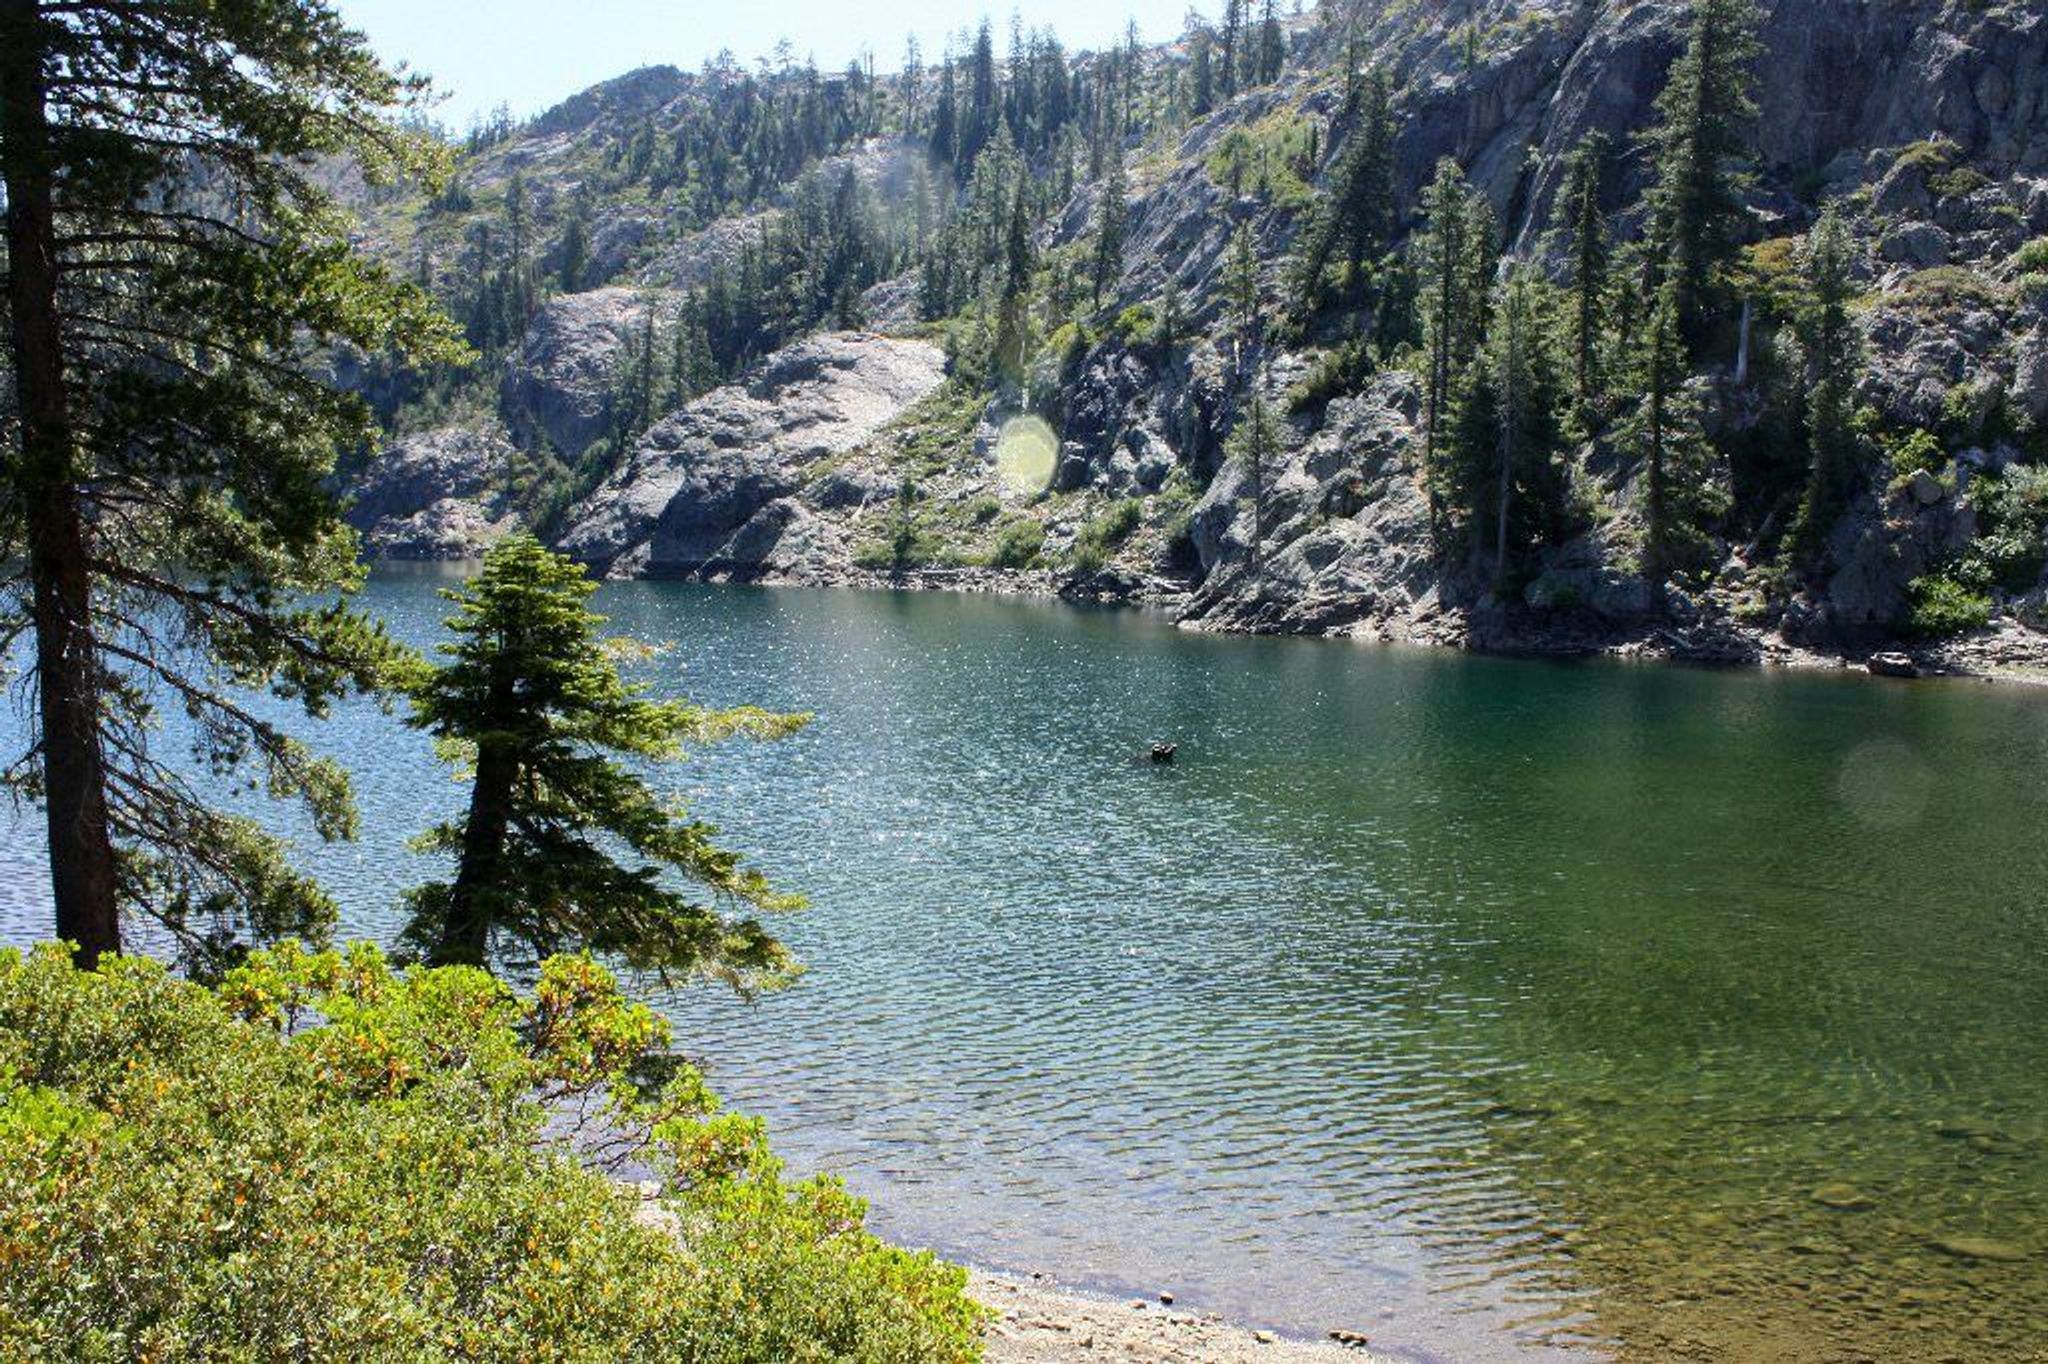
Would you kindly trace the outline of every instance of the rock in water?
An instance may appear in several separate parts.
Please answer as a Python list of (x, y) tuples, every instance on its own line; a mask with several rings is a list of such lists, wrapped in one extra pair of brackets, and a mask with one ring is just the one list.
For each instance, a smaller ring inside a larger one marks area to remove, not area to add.
[(1875, 1202), (1856, 1187), (1846, 1183), (1831, 1183), (1816, 1188), (1811, 1195), (1814, 1202), (1838, 1211), (1865, 1211), (1875, 1206)]
[(1930, 1242), (1933, 1248), (1945, 1254), (1969, 1260), (1998, 1262), (2020, 1262), (2029, 1258), (2029, 1252), (2019, 1244), (1985, 1236), (1959, 1235), (1936, 1238)]

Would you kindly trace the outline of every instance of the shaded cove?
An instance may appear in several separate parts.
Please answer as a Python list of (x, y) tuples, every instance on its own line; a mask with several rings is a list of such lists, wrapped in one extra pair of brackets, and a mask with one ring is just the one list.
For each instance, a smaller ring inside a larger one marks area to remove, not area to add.
[[(812, 969), (793, 989), (750, 1005), (702, 987), (663, 1001), (729, 1101), (767, 1116), (794, 1165), (843, 1172), (889, 1236), (987, 1264), (1192, 1304), (1301, 1333), (1356, 1328), (1387, 1353), (1420, 1360), (2042, 1358), (2048, 1302), (2048, 696), (2018, 689), (1497, 659), (1332, 642), (1191, 636), (1152, 616), (968, 597), (616, 583), (598, 594), (615, 632), (674, 647), (637, 666), (656, 693), (817, 712), (795, 740), (701, 751), (660, 778), (813, 908), (779, 925)], [(343, 901), (347, 933), (391, 937), (398, 894), (432, 869), (404, 843), (463, 794), (417, 735), (371, 705), (350, 705), (312, 736), (357, 772), (364, 839), (300, 852)], [(31, 817), (0, 849), (0, 935), (19, 943), (47, 932), (47, 882)], [(430, 644), (446, 611), (435, 570), (387, 570), (367, 599), (403, 638)], [(1181, 744), (1172, 767), (1133, 761), (1154, 739)]]

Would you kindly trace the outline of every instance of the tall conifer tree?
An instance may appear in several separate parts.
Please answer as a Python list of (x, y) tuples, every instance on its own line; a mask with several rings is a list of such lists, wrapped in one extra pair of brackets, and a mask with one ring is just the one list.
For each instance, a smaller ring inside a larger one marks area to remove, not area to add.
[(326, 484), (337, 454), (372, 438), (365, 407), (320, 382), (322, 346), (336, 342), (438, 362), (462, 358), (451, 330), (418, 289), (349, 250), (348, 224), (310, 170), (321, 157), (354, 158), (375, 181), (439, 169), (440, 156), (393, 121), (419, 88), (385, 69), (325, 0), (221, 4), (190, 0), (0, 0), (0, 176), (6, 196), (6, 292), (14, 410), (0, 462), (0, 638), (33, 637), (34, 743), (5, 769), (7, 783), (45, 807), (57, 927), (88, 963), (120, 947), (122, 908), (151, 911), (192, 951), (224, 948), (230, 940), (321, 930), (332, 905), (289, 869), (255, 823), (217, 810), (155, 751), (155, 716), (179, 711), (203, 761), (218, 770), (253, 764), (260, 787), (306, 803), (321, 834), (346, 835), (354, 825), (346, 778), (237, 696), (264, 687), (318, 713), (346, 689), (380, 685), (397, 655), (380, 631), (332, 595), (358, 582), (354, 541)]
[[(586, 609), (594, 585), (579, 565), (521, 534), (492, 547), (476, 580), (443, 594), (457, 605), (446, 662), (414, 683), (412, 723), (469, 772), (470, 796), (465, 814), (426, 833), (419, 846), (456, 856), (455, 876), (412, 891), (406, 939), (433, 964), (487, 965), (496, 955), (523, 961), (584, 949), (620, 955), (632, 966), (673, 976), (713, 975), (747, 990), (780, 982), (793, 968), (787, 952), (755, 919), (730, 917), (719, 903), (763, 911), (796, 908), (800, 901), (773, 891), (764, 878), (712, 842), (715, 831), (663, 797), (618, 759), (674, 760), (686, 745), (739, 736), (777, 738), (796, 731), (807, 719), (745, 707), (715, 711), (680, 701), (654, 701), (618, 673), (618, 650), (596, 634), (604, 619)], [(702, 888), (710, 900), (678, 890), (667, 878), (678, 875)]]

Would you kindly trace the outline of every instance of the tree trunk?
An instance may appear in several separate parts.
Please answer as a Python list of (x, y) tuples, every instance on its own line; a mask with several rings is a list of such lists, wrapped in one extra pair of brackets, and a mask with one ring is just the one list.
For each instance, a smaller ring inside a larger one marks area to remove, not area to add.
[(120, 947), (115, 866), (106, 805), (87, 534), (78, 494), (79, 476), (65, 380), (58, 304), (52, 172), (46, 104), (45, 52), (37, 0), (0, 0), (0, 172), (7, 194), (8, 298), (20, 425), (14, 480), (25, 518), (46, 816), (57, 935), (76, 944), (77, 961), (88, 968)]
[(487, 900), (499, 887), (501, 858), (508, 832), (519, 765), (516, 753), (506, 744), (486, 741), (480, 748), (458, 872), (443, 923), (440, 942), (430, 956), (429, 964), (486, 966), (492, 917)]
[(1745, 297), (1742, 302), (1740, 317), (1739, 342), (1735, 381), (1739, 385), (1747, 385), (1751, 360), (1751, 343), (1754, 305), (1752, 299)]

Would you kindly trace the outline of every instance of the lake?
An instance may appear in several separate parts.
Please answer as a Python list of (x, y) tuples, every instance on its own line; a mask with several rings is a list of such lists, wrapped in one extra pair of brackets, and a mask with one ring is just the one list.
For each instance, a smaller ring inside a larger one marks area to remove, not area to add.
[[(1147, 614), (937, 595), (608, 584), (598, 597), (618, 633), (676, 646), (640, 669), (659, 693), (816, 712), (797, 739), (703, 751), (663, 779), (812, 909), (780, 925), (812, 970), (791, 990), (749, 1005), (704, 986), (666, 1000), (684, 1042), (732, 1104), (766, 1115), (793, 1165), (843, 1171), (891, 1238), (1127, 1295), (1172, 1290), (1182, 1303), (1309, 1335), (1345, 1326), (1406, 1359), (2048, 1359), (2048, 694), (2017, 688), (1492, 659), (1339, 642), (1198, 637)], [(349, 934), (389, 936), (398, 892), (430, 871), (403, 843), (463, 796), (419, 737), (369, 705), (352, 705), (320, 737), (357, 772), (363, 841), (304, 853), (342, 902)], [(47, 885), (31, 820), (0, 849), (0, 937), (22, 943), (47, 933)], [(438, 572), (387, 570), (367, 598), (404, 638), (436, 638)], [(1171, 768), (1133, 761), (1154, 738), (1181, 745)]]

